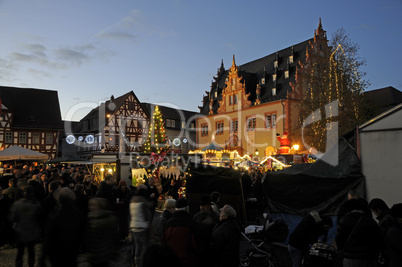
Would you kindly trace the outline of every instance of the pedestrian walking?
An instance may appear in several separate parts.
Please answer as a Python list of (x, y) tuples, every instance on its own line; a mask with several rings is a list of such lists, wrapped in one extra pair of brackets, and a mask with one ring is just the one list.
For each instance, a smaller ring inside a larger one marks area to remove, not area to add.
[(148, 200), (144, 197), (148, 194), (145, 188), (143, 189), (139, 189), (136, 196), (133, 197), (129, 207), (130, 211), (130, 230), (134, 240), (133, 253), (135, 266), (142, 267), (142, 261), (145, 251), (149, 245), (150, 235), (151, 217), (152, 219), (151, 211), (149, 207)]
[(40, 221), (41, 208), (38, 202), (33, 199), (33, 190), (30, 186), (26, 186), (24, 192), (24, 198), (17, 201), (12, 205), (10, 213), (10, 220), (13, 226), (14, 231), (15, 235), (15, 241), (17, 245), (17, 254), (15, 262), (17, 267), (23, 267), (23, 257), (25, 246), (28, 250), (28, 267), (34, 267), (35, 263), (35, 254), (34, 245), (39, 240), (41, 228)]

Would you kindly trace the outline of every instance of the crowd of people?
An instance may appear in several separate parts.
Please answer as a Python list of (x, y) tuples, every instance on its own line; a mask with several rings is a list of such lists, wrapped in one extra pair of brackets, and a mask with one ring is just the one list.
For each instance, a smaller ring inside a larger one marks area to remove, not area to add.
[(376, 198), (368, 202), (358, 195), (355, 190), (349, 191), (347, 200), (339, 207), (336, 218), (332, 219), (331, 217), (320, 214), (315, 211), (309, 212), (301, 221), (290, 235), (288, 245), (289, 253), (292, 260), (293, 267), (308, 266), (308, 256), (311, 245), (317, 242), (326, 242), (328, 231), (334, 224), (334, 220), (336, 220), (336, 230), (334, 244), (336, 250), (339, 254), (335, 256), (325, 266), (362, 267), (360, 266), (371, 267), (383, 266), (392, 267), (402, 266), (402, 204), (395, 204), (390, 209), (383, 199)]
[[(125, 181), (117, 182), (112, 174), (106, 174), (102, 182), (97, 181), (93, 175), (84, 169), (76, 167), (48, 167), (13, 166), (4, 164), (0, 181), (0, 246), (16, 248), (15, 266), (23, 266), (24, 250), (27, 250), (27, 266), (77, 266), (84, 263), (90, 266), (107, 266), (116, 259), (121, 244), (132, 243), (132, 266), (155, 266), (163, 262), (165, 266), (236, 266), (238, 261), (241, 230), (234, 208), (228, 205), (219, 206), (220, 194), (216, 192), (202, 197), (199, 204), (200, 211), (191, 217), (187, 200), (179, 197), (177, 183), (173, 182), (163, 190), (156, 177), (150, 177), (147, 182), (136, 187), (128, 186)], [(166, 199), (161, 213), (155, 213), (160, 194), (166, 194)], [(39, 243), (40, 251), (34, 248)]]

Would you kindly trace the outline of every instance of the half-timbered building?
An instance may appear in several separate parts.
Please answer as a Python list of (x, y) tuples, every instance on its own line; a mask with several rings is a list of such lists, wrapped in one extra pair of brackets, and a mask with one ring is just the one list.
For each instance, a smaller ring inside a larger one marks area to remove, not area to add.
[(62, 122), (58, 95), (57, 91), (39, 89), (23, 88), (0, 86), (0, 104), (1, 108), (0, 113), (0, 150), (16, 145), (48, 155), (50, 160), (54, 158), (58, 155), (58, 143), (59, 133), (63, 126)]
[(148, 117), (135, 94), (132, 91), (116, 98), (113, 96), (107, 101), (90, 111), (79, 123), (72, 125), (67, 125), (64, 140), (67, 144), (76, 146), (78, 155), (86, 155), (91, 156), (98, 153), (106, 154), (110, 153), (114, 154), (119, 153), (128, 153), (136, 151), (146, 140), (148, 132)]

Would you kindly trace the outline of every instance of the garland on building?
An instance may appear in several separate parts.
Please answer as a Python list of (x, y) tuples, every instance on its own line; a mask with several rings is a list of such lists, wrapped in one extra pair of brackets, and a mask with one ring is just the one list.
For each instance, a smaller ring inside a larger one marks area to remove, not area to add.
[(166, 146), (165, 128), (163, 118), (158, 106), (155, 106), (154, 111), (151, 117), (150, 124), (147, 141), (145, 142), (144, 147), (144, 152), (149, 153), (153, 152), (154, 153), (160, 153)]

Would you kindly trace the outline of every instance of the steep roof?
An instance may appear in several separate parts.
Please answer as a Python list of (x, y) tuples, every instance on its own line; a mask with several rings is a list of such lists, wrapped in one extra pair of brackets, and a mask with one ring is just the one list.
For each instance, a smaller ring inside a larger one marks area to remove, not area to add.
[(76, 132), (83, 132), (81, 131), (90, 132), (94, 132), (98, 131), (100, 125), (96, 125), (96, 127), (92, 129), (83, 129), (84, 125), (83, 121), (87, 121), (91, 119), (99, 118), (99, 110), (104, 108), (105, 110), (105, 123), (107, 123), (109, 119), (108, 117), (107, 119), (107, 114), (113, 114), (124, 102), (130, 94), (133, 94), (136, 99), (138, 100), (133, 91), (129, 92), (116, 98), (112, 95), (110, 99), (102, 103), (97, 107), (93, 109), (77, 123), (73, 124), (73, 131)]
[(402, 92), (391, 86), (374, 90), (366, 91), (364, 93), (365, 98), (377, 106), (382, 107), (391, 107), (399, 104), (402, 103)]
[[(261, 102), (263, 103), (281, 99), (286, 97), (288, 91), (292, 90), (290, 83), (295, 81), (296, 67), (300, 67), (298, 62), (305, 62), (306, 58), (306, 48), (310, 41), (313, 42), (313, 38), (307, 40), (250, 62), (238, 66), (238, 73), (242, 78), (241, 82), (245, 82), (246, 94), (250, 93), (249, 99), (253, 104), (256, 99), (256, 86), (260, 83), (262, 78), (265, 78), (265, 84), (261, 84)], [(211, 85), (211, 93), (214, 97), (215, 92), (217, 92), (218, 100), (222, 99), (222, 91), (225, 87), (226, 77), (228, 76), (229, 70), (224, 70), (222, 63), (214, 82)], [(209, 98), (204, 96), (203, 105), (200, 109), (201, 114), (207, 115), (209, 111)], [(213, 107), (214, 114), (219, 107), (219, 103), (215, 99)], [(293, 63), (289, 63), (288, 59), (293, 53)], [(274, 68), (274, 62), (277, 58), (278, 62), (278, 67)], [(285, 79), (285, 71), (289, 70), (289, 77)], [(272, 88), (276, 87), (276, 95), (272, 95)], [(277, 75), (275, 83), (273, 80), (273, 74)]]
[(18, 128), (41, 129), (62, 129), (63, 127), (58, 96), (57, 91), (40, 89), (0, 86), (0, 97), (3, 103), (13, 114), (13, 120), (12, 127)]
[[(177, 120), (181, 121), (183, 116), (186, 122), (191, 118), (198, 114), (197, 112), (184, 110), (169, 107), (165, 106), (158, 105), (160, 111), (162, 115), (165, 119)], [(152, 106), (156, 105), (155, 104), (147, 103), (141, 103), (141, 105), (146, 112), (149, 118), (150, 117), (152, 116), (151, 112)]]

